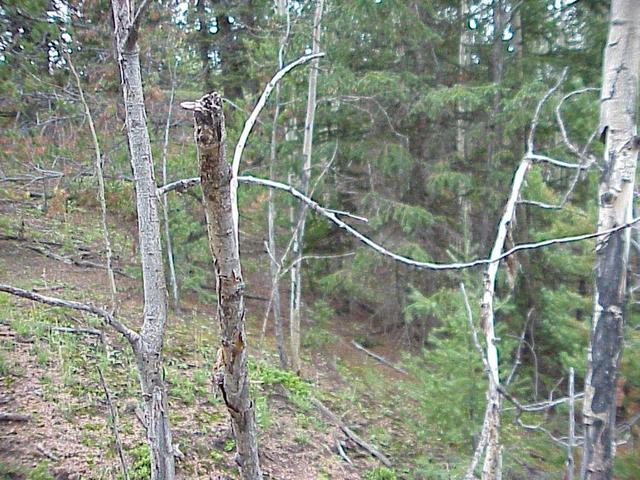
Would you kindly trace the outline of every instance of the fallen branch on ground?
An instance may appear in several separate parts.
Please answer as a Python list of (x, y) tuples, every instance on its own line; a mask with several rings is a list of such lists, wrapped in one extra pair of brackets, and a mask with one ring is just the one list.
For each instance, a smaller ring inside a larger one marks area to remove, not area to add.
[(132, 345), (137, 345), (139, 338), (138, 334), (121, 323), (117, 320), (108, 312), (100, 307), (75, 301), (45, 296), (19, 288), (4, 284), (0, 284), (0, 291), (41, 303), (53, 306), (64, 307), (86, 312), (91, 313), (103, 319), (109, 325), (128, 339)]
[(365, 441), (348, 427), (337, 415), (332, 412), (321, 402), (317, 399), (311, 397), (311, 401), (329, 421), (340, 428), (346, 436), (359, 446), (359, 447), (368, 452), (373, 456), (381, 461), (385, 466), (390, 467), (392, 466), (391, 461), (374, 447)]
[[(86, 268), (95, 268), (108, 270), (108, 267), (99, 263), (83, 260), (79, 260), (72, 257), (66, 257), (52, 252), (46, 249), (33, 245), (27, 245), (26, 248), (52, 259), (62, 262), (66, 264)], [(132, 276), (119, 269), (113, 269), (114, 272), (122, 276), (129, 278), (133, 278)]]
[(336, 448), (336, 449), (341, 458), (343, 458), (348, 464), (353, 465), (352, 461), (351, 460), (347, 455), (342, 444), (342, 443), (336, 434), (333, 435)]
[(14, 413), (0, 412), (0, 421), (15, 422), (26, 422), (30, 420), (31, 416), (27, 414), (18, 414)]
[(70, 333), (85, 334), (97, 336), (103, 341), (104, 336), (104, 332), (100, 330), (91, 328), (82, 328), (60, 327), (51, 327), (51, 331), (63, 333)]
[(351, 341), (352, 345), (357, 349), (363, 352), (369, 356), (375, 359), (381, 363), (392, 369), (404, 374), (407, 375), (410, 373), (405, 370), (396, 366), (387, 360), (383, 357), (365, 348), (365, 347), (354, 340)]
[(50, 451), (44, 448), (45, 447), (41, 444), (36, 444), (36, 449), (44, 456), (50, 460), (54, 461), (55, 462), (59, 460), (57, 456)]

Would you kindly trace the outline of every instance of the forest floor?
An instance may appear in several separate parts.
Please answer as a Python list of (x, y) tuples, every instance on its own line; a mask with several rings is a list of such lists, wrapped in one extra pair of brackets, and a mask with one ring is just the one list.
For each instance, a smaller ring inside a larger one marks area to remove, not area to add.
[[(88, 333), (59, 331), (59, 327), (104, 329), (97, 319), (77, 312), (39, 305), (0, 294), (0, 412), (25, 415), (24, 421), (0, 421), (0, 479), (121, 479), (105, 388), (109, 390), (119, 414), (118, 427), (132, 480), (148, 478), (149, 461), (140, 416), (137, 374), (127, 342), (106, 327), (103, 338)], [(341, 319), (333, 319), (337, 327), (320, 335), (315, 349), (306, 349), (302, 379), (278, 369), (270, 328), (262, 350), (258, 345), (266, 303), (258, 299), (248, 301), (249, 334), (252, 344), (251, 381), (260, 433), (261, 458), (266, 479), (388, 479), (380, 463), (345, 437), (340, 428), (326, 421), (311, 399), (318, 398), (328, 405), (346, 424), (393, 459), (394, 452), (412, 448), (410, 437), (402, 434), (401, 422), (393, 408), (392, 385), (403, 375), (371, 359), (350, 345), (353, 334), (340, 334)], [(47, 295), (109, 305), (106, 271), (85, 266), (82, 262), (104, 263), (101, 235), (94, 213), (78, 208), (71, 213), (56, 208), (54, 197), (47, 214), (42, 212), (39, 201), (21, 198), (0, 201), (0, 281)], [(178, 479), (237, 478), (235, 448), (224, 406), (212, 391), (210, 376), (217, 349), (217, 325), (212, 304), (186, 298), (179, 314), (171, 312), (165, 344), (165, 373), (169, 387), (170, 412), (174, 441), (183, 455), (177, 462)], [(139, 327), (141, 315), (141, 287), (133, 247), (135, 221), (114, 221), (111, 227), (117, 257), (119, 298), (118, 317), (132, 327)], [(247, 274), (247, 291), (257, 298), (267, 296), (267, 282), (257, 270)], [(338, 455), (338, 441), (352, 464)]]

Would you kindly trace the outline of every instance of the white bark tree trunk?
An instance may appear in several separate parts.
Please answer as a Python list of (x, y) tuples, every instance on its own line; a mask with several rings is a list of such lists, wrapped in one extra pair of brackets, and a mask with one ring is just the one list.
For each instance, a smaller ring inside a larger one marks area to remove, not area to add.
[[(532, 156), (534, 152), (534, 137), (540, 114), (543, 105), (559, 87), (565, 76), (566, 70), (556, 85), (548, 91), (538, 104), (532, 122), (528, 140), (527, 151), (514, 175), (510, 193), (502, 216), (498, 225), (498, 229), (490, 256), (492, 262), (488, 266), (483, 276), (483, 293), (481, 303), (481, 326), (485, 337), (486, 347), (486, 366), (488, 370), (489, 384), (486, 395), (487, 403), (481, 436), (480, 445), (484, 445), (475, 452), (481, 451), (485, 447), (486, 452), (481, 475), (482, 480), (500, 480), (502, 476), (502, 447), (500, 441), (501, 417), (501, 405), (502, 401), (500, 389), (499, 362), (497, 344), (498, 340), (495, 334), (495, 318), (494, 305), (496, 280), (500, 262), (496, 261), (501, 256), (511, 228), (515, 218), (517, 203), (528, 171), (532, 164)], [(473, 467), (468, 472), (466, 478), (473, 477)]]
[[(301, 283), (301, 259), (303, 252), (307, 207), (302, 205), (296, 220), (293, 224), (294, 231), (293, 254), (295, 265), (291, 270), (290, 332), (291, 348), (291, 361), (293, 371), (299, 372), (301, 367), (300, 353), (302, 288)], [(307, 195), (309, 188), (311, 171), (313, 138), (316, 104), (318, 70), (319, 60), (315, 59), (312, 64), (309, 73), (308, 97), (303, 140), (303, 155), (304, 161), (301, 176), (301, 189)], [(320, 52), (321, 24), (324, 4), (324, 0), (317, 0), (314, 18), (312, 41), (312, 53), (315, 54)]]
[(242, 480), (258, 480), (262, 478), (258, 455), (257, 432), (255, 420), (254, 405), (250, 398), (249, 389), (247, 345), (245, 328), (244, 289), (232, 204), (231, 186), (232, 166), (226, 159), (225, 150), (226, 136), (221, 97), (216, 92), (206, 95), (196, 102), (182, 105), (194, 110), (199, 163), (209, 241), (217, 282), (217, 313), (221, 334), (221, 343), (215, 380), (230, 414), (238, 455)]
[[(173, 480), (175, 476), (174, 454), (172, 444), (172, 437), (169, 423), (166, 390), (163, 376), (162, 359), (163, 340), (167, 316), (167, 298), (161, 244), (160, 223), (151, 149), (147, 127), (137, 39), (137, 28), (144, 8), (140, 8), (134, 14), (134, 8), (128, 0), (112, 0), (111, 5), (114, 18), (117, 58), (120, 69), (126, 117), (126, 127), (132, 168), (134, 174), (144, 298), (144, 319), (139, 341), (133, 345), (145, 406), (145, 425), (150, 451), (152, 480)], [(142, 7), (148, 4), (143, 2)]]
[[(590, 342), (583, 411), (585, 436), (581, 478), (588, 480), (611, 480), (615, 450), (615, 423), (616, 415), (615, 388), (623, 341), (623, 323), (626, 306), (626, 281), (631, 229), (625, 230), (599, 239), (596, 248), (596, 274), (594, 296), (594, 313)], [(604, 55), (603, 80), (599, 131), (605, 144), (604, 168), (599, 188), (598, 231), (604, 230), (623, 224), (632, 218), (632, 214), (638, 147), (636, 120), (638, 78), (640, 66), (640, 10), (635, 0), (612, 0), (608, 40)]]
[[(270, 189), (268, 193), (268, 243), (270, 255), (270, 267), (272, 294), (272, 304), (276, 342), (281, 368), (285, 369), (289, 366), (286, 352), (279, 286), (280, 268), (277, 261), (277, 247), (275, 225), (276, 214), (274, 192)], [(273, 179), (277, 154), (277, 134), (278, 120), (280, 113), (280, 83), (275, 86), (275, 106), (272, 127), (269, 172), (269, 178)], [(288, 10), (288, 0), (278, 0), (277, 11), (278, 16), (286, 16), (287, 22), (286, 29), (280, 41), (278, 60), (278, 69), (281, 70), (284, 66), (284, 54), (290, 31), (290, 24)]]

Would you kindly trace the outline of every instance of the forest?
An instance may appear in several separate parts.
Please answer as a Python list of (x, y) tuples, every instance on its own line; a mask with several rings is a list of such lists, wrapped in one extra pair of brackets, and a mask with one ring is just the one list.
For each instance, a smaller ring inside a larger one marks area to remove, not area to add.
[(640, 212), (636, 206), (638, 80), (640, 73), (640, 7), (634, 0), (0, 0), (0, 480), (258, 480), (541, 479), (640, 480), (640, 307)]

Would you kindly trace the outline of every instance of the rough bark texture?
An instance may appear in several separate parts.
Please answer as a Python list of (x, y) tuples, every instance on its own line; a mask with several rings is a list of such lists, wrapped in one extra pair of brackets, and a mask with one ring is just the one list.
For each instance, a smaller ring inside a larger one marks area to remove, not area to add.
[(150, 142), (147, 127), (137, 39), (137, 23), (142, 12), (135, 14), (133, 6), (126, 0), (112, 0), (111, 4), (114, 18), (117, 54), (121, 77), (126, 116), (126, 126), (132, 167), (134, 175), (144, 298), (144, 319), (139, 341), (134, 345), (134, 349), (145, 406), (145, 421), (151, 456), (151, 480), (174, 480), (175, 470), (171, 431), (169, 424), (166, 391), (163, 377), (162, 358), (163, 339), (167, 315), (167, 297), (162, 256), (160, 223)]
[(238, 454), (241, 475), (244, 480), (262, 479), (259, 463), (254, 406), (250, 398), (247, 359), (243, 282), (232, 212), (231, 186), (232, 168), (225, 155), (225, 131), (222, 98), (214, 92), (203, 97), (193, 105), (196, 127), (196, 138), (209, 240), (217, 281), (218, 306), (217, 311), (221, 334), (221, 345), (218, 369), (215, 376), (231, 418)]
[[(590, 480), (611, 479), (615, 449), (615, 382), (622, 349), (624, 312), (626, 307), (626, 280), (631, 230), (628, 229), (600, 239), (596, 248), (596, 273), (594, 299), (594, 312), (589, 352), (583, 412), (585, 436), (582, 470), (582, 478)], [(636, 117), (638, 76), (640, 53), (640, 39), (639, 35), (640, 9), (634, 0), (612, 0), (609, 34), (605, 52), (601, 98), (601, 114), (599, 130), (605, 145), (604, 167), (599, 188), (599, 206), (598, 229), (603, 230), (623, 224), (632, 216), (633, 198), (637, 157)]]
[[(302, 258), (307, 208), (303, 205), (300, 210), (296, 223), (292, 222), (294, 230), (293, 252), (295, 265), (291, 268), (290, 332), (291, 348), (291, 360), (292, 368), (295, 372), (299, 372), (301, 367), (300, 355), (301, 327), (301, 303), (302, 299), (301, 268), (300, 258)], [(313, 61), (309, 74), (308, 94), (303, 143), (303, 154), (304, 162), (301, 177), (302, 191), (307, 195), (309, 189), (311, 168), (313, 136), (315, 117), (318, 70), (319, 59)], [(320, 50), (321, 22), (323, 12), (324, 0), (317, 0), (314, 18), (314, 25), (312, 41), (312, 53), (317, 54)]]

